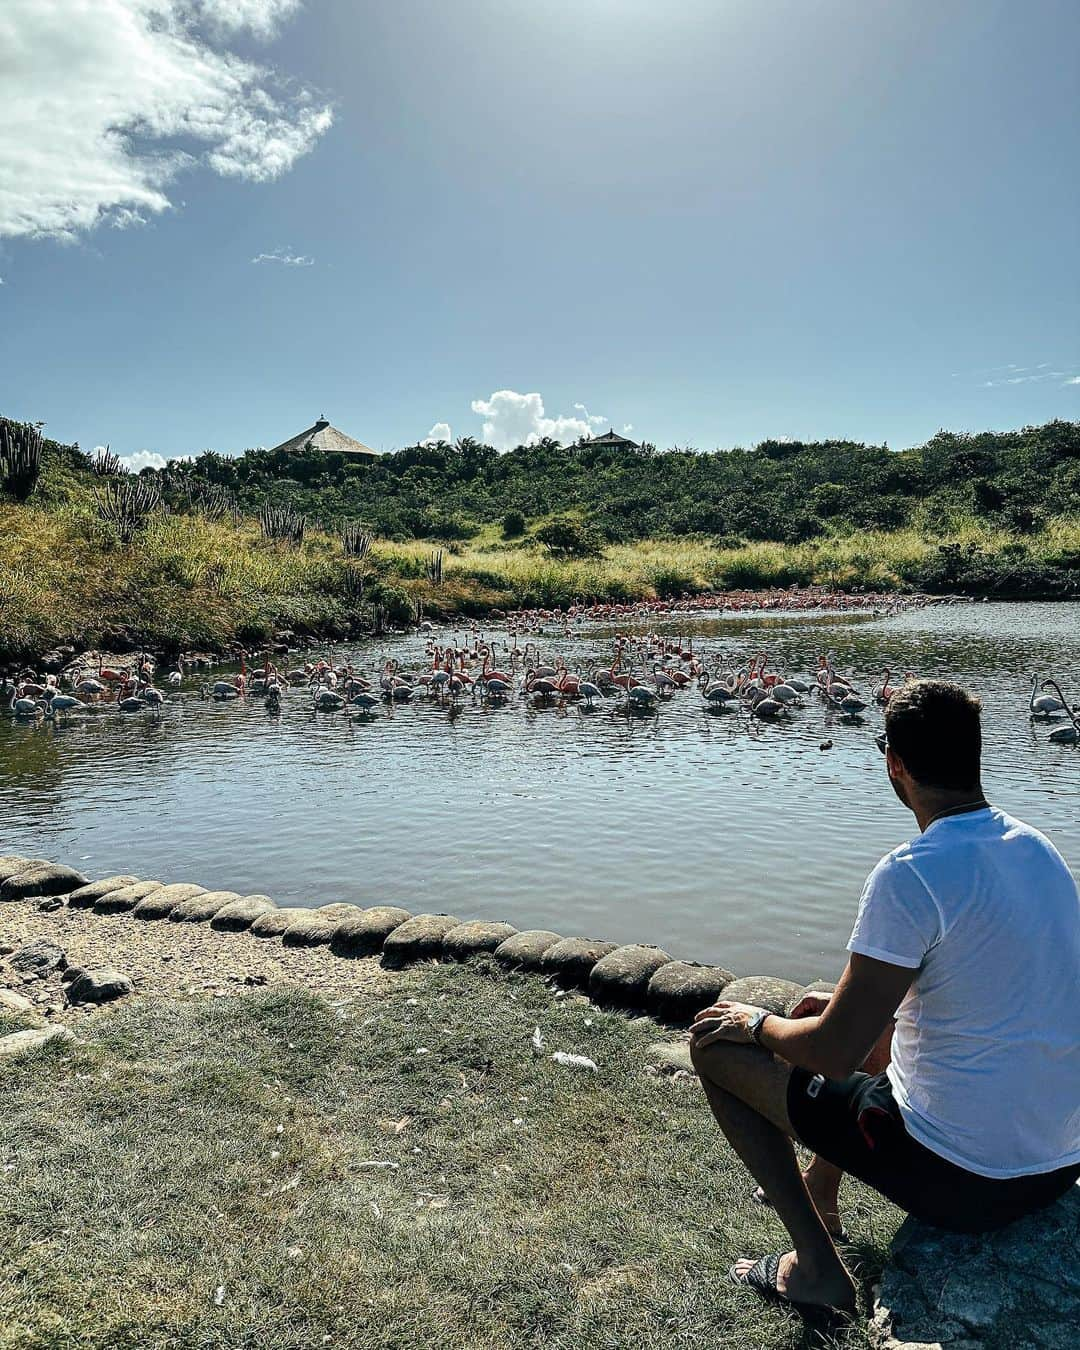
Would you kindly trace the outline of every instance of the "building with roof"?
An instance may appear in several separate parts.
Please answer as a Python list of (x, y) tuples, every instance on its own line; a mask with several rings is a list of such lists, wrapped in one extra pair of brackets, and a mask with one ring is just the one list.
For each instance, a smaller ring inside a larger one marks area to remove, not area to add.
[(625, 437), (614, 432), (613, 428), (609, 428), (608, 432), (603, 435), (584, 439), (578, 444), (592, 448), (629, 449), (636, 449), (641, 448), (639, 444)]
[(292, 452), (317, 451), (327, 454), (340, 454), (373, 458), (378, 456), (379, 452), (352, 438), (331, 425), (323, 415), (319, 420), (312, 426), (270, 449), (274, 452)]

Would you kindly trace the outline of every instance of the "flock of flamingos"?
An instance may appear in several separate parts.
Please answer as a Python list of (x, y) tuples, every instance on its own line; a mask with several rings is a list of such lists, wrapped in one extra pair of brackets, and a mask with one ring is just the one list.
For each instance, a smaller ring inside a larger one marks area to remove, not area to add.
[[(502, 642), (475, 633), (444, 644), (429, 635), (424, 658), (414, 669), (386, 657), (377, 673), (367, 674), (349, 662), (336, 665), (332, 655), (281, 670), (268, 653), (252, 667), (243, 658), (237, 675), (199, 684), (199, 696), (217, 701), (262, 699), (269, 712), (279, 712), (285, 699), (305, 695), (314, 711), (368, 718), (383, 704), (399, 704), (421, 699), (438, 701), (455, 717), (467, 703), (504, 704), (515, 698), (541, 706), (574, 702), (585, 712), (602, 704), (627, 715), (655, 715), (663, 703), (683, 691), (696, 690), (709, 712), (738, 712), (763, 722), (784, 719), (813, 696), (839, 715), (839, 721), (858, 725), (871, 703), (884, 707), (897, 689), (890, 670), (865, 694), (822, 653), (814, 675), (800, 676), (771, 670), (764, 651), (736, 668), (723, 669), (724, 659), (695, 651), (692, 640), (659, 635), (615, 637), (611, 662), (586, 671), (570, 670), (562, 657), (546, 662), (537, 642), (529, 638), (521, 646), (513, 629)], [(159, 710), (194, 674), (182, 660), (163, 675), (168, 694), (155, 683), (159, 673), (152, 659), (141, 655), (124, 668), (77, 669), (68, 673), (66, 690), (55, 673), (39, 677), (29, 670), (3, 682), (0, 702), (13, 717), (30, 722), (63, 719), (107, 707), (129, 714)], [(1048, 740), (1057, 744), (1080, 745), (1080, 708), (1070, 705), (1055, 681), (1032, 675), (1028, 712), (1033, 721), (1065, 720), (1050, 731)]]

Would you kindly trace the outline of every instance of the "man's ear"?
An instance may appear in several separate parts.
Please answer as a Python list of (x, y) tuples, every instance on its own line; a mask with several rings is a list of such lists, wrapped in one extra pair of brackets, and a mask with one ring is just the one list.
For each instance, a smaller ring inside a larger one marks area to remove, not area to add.
[(905, 771), (903, 763), (890, 745), (886, 750), (886, 762), (887, 768), (890, 778), (894, 778), (902, 777)]

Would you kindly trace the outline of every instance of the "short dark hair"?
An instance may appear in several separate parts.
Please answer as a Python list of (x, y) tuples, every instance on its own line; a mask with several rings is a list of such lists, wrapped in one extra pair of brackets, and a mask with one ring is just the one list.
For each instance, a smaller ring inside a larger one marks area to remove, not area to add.
[(888, 743), (913, 779), (922, 786), (950, 790), (972, 789), (979, 786), (981, 749), (980, 700), (958, 684), (940, 679), (920, 679), (907, 682), (892, 695), (885, 710), (885, 735)]

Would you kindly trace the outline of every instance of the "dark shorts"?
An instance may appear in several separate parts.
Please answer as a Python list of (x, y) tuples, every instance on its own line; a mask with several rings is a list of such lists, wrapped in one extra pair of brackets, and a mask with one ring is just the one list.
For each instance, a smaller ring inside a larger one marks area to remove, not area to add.
[(832, 1080), (796, 1067), (792, 1072), (787, 1093), (788, 1115), (800, 1140), (821, 1157), (873, 1187), (910, 1214), (929, 1223), (956, 1231), (978, 1232), (997, 1228), (1054, 1202), (1080, 1178), (1080, 1164), (1050, 1172), (1005, 1179), (988, 1178), (958, 1167), (909, 1136), (886, 1076), (856, 1072), (846, 1079)]

